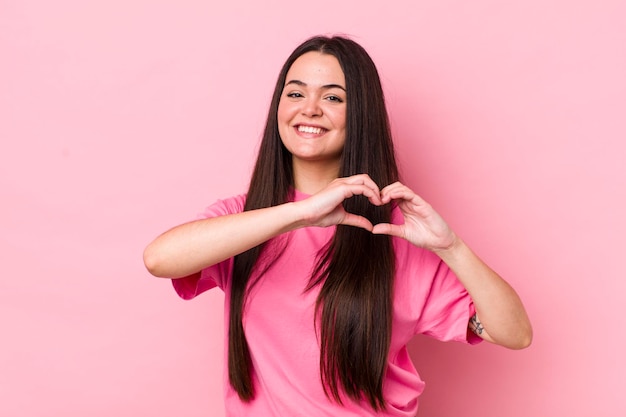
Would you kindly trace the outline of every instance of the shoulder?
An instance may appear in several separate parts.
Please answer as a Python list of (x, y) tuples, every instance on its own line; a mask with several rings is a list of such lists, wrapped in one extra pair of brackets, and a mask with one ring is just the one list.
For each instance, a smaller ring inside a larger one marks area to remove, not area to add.
[(219, 199), (207, 207), (199, 214), (198, 218), (208, 218), (243, 212), (246, 200), (246, 194), (240, 194), (224, 199)]

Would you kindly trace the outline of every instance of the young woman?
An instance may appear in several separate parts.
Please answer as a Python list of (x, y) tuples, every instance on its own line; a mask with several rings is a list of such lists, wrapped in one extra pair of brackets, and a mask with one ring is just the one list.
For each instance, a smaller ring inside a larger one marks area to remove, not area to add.
[(528, 347), (532, 337), (531, 324), (516, 292), (468, 248), (428, 203), (399, 181), (383, 94), (376, 67), (362, 46), (344, 37), (315, 37), (297, 47), (279, 73), (257, 161), (247, 193), (216, 202), (205, 211), (205, 218), (175, 227), (155, 239), (145, 250), (144, 261), (153, 276), (173, 278), (174, 288), (186, 300), (216, 286), (224, 290), (227, 321), (226, 347), (228, 354), (225, 398), (228, 416), (415, 416), (423, 385), (407, 353), (406, 345), (415, 334), (427, 334), (439, 339), (475, 343), (482, 339), (514, 349)]

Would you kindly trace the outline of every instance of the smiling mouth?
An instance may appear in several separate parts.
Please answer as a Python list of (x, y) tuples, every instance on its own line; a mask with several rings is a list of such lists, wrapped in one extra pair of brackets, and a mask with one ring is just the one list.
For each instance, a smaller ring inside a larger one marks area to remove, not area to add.
[(316, 127), (300, 125), (297, 128), (298, 131), (303, 133), (316, 134), (321, 134), (327, 130), (325, 129), (317, 127)]

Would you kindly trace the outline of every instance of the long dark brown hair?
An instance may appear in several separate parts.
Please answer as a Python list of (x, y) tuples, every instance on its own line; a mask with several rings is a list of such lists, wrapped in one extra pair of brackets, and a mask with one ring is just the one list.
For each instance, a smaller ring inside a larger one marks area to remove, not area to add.
[[(327, 395), (342, 404), (342, 392), (355, 401), (365, 400), (375, 409), (384, 409), (383, 385), (391, 336), (393, 281), (395, 261), (391, 238), (384, 235), (375, 235), (361, 228), (339, 225), (332, 240), (320, 253), (307, 290), (321, 286), (316, 305), (316, 324), (319, 328), (321, 378)], [(357, 43), (344, 37), (313, 37), (297, 47), (284, 64), (277, 80), (257, 160), (250, 183), (244, 210), (252, 210), (282, 204), (288, 201), (294, 182), (291, 155), (283, 145), (278, 132), (277, 112), (287, 73), (294, 61), (307, 52), (315, 51), (334, 56), (339, 62), (346, 80), (346, 137), (340, 165), (340, 177), (366, 173), (381, 187), (398, 180), (398, 173), (381, 83), (375, 65), (365, 50)], [(259, 259), (268, 242), (235, 256), (230, 300), (228, 366), (230, 383), (243, 401), (254, 399), (253, 367), (242, 323), (246, 295), (253, 284), (251, 275), (259, 276)], [(360, 195), (343, 202), (345, 210), (367, 217), (373, 224), (390, 221), (390, 206), (376, 207)]]

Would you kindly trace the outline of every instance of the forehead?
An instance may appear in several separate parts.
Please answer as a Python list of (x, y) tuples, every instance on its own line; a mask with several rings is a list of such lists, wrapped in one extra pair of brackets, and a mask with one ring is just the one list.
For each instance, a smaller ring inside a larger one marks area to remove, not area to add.
[(286, 78), (286, 83), (295, 80), (301, 81), (308, 85), (320, 85), (337, 84), (345, 87), (345, 77), (338, 60), (332, 55), (314, 51), (306, 53), (296, 59), (288, 71)]

